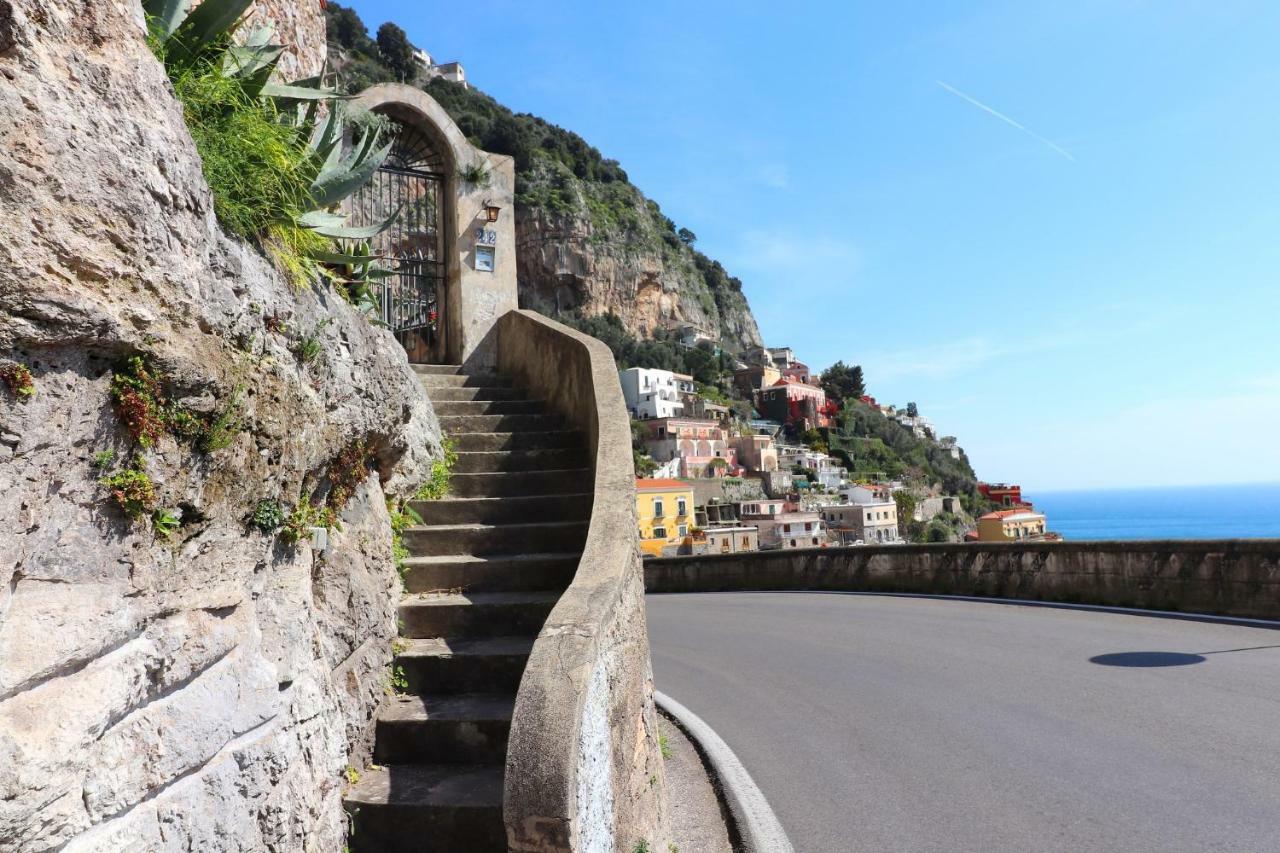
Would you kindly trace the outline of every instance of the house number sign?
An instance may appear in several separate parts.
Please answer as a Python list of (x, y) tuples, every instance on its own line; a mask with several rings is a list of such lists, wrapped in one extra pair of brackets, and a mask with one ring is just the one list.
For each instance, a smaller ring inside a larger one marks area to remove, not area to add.
[(475, 232), (476, 240), (477, 245), (495, 246), (497, 242), (497, 233), (495, 229), (477, 228)]
[(497, 237), (496, 229), (477, 228), (475, 232), (476, 243), (475, 256), (475, 270), (486, 272), (493, 272), (495, 268), (495, 260)]

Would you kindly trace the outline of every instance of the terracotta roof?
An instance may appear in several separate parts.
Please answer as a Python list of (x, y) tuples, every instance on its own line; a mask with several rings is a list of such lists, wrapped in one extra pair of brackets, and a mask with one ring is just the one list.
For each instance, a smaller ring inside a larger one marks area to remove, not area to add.
[(657, 491), (688, 490), (692, 488), (691, 485), (680, 480), (664, 478), (652, 479), (641, 478), (636, 480), (636, 487), (638, 491)]
[(1004, 519), (1021, 515), (1038, 516), (1041, 514), (1025, 508), (994, 511), (979, 517), (983, 519)]

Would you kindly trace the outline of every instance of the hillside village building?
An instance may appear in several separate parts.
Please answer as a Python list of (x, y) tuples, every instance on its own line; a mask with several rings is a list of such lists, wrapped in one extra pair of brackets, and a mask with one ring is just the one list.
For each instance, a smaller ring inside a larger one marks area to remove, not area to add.
[(1046, 537), (1046, 519), (1043, 514), (1027, 509), (998, 510), (981, 516), (977, 522), (978, 540), (984, 542), (1019, 541), (1029, 539), (1041, 539)]
[(891, 488), (884, 484), (870, 484), (858, 483), (849, 485), (840, 490), (841, 496), (845, 502), (852, 504), (862, 504), (887, 501), (891, 496)]
[(739, 463), (752, 472), (768, 473), (779, 470), (779, 458), (777, 448), (771, 435), (754, 433), (734, 437), (733, 442), (737, 450)]
[(636, 483), (636, 500), (641, 550), (646, 554), (657, 557), (677, 555), (681, 549), (689, 544), (690, 532), (694, 524), (694, 500), (692, 488), (686, 483), (673, 479), (638, 479)]
[(662, 419), (680, 415), (684, 412), (680, 384), (675, 373), (665, 370), (634, 367), (619, 372), (619, 376), (626, 405), (632, 416), (641, 419)]
[(999, 483), (995, 484), (980, 482), (977, 487), (980, 494), (992, 502), (1006, 507), (1031, 506), (1022, 499), (1020, 485)]
[(704, 532), (706, 540), (706, 553), (712, 554), (725, 553), (739, 553), (759, 550), (758, 529), (754, 527), (735, 526), (731, 527), (707, 527)]
[(769, 388), (778, 382), (782, 377), (781, 371), (771, 365), (753, 365), (735, 370), (733, 376), (734, 385), (737, 390), (749, 399), (754, 399), (756, 392)]
[(833, 534), (844, 544), (852, 544), (859, 541), (865, 544), (894, 544), (902, 541), (899, 533), (896, 502), (890, 500), (855, 504), (828, 505), (820, 508), (819, 513)]
[(700, 477), (712, 474), (730, 473), (738, 468), (736, 448), (729, 444), (727, 431), (716, 421), (681, 418), (663, 418), (643, 422), (648, 434), (645, 445), (653, 459), (660, 463), (680, 459), (680, 477)]
[(799, 381), (790, 377), (783, 377), (772, 386), (757, 393), (757, 409), (767, 418), (794, 425), (803, 430), (831, 426), (831, 413), (824, 391), (820, 388)]

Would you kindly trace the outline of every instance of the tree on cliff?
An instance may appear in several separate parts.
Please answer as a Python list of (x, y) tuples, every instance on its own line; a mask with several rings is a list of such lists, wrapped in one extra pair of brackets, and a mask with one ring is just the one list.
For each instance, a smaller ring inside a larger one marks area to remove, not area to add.
[(415, 49), (408, 39), (404, 29), (391, 22), (386, 22), (379, 27), (377, 34), (377, 44), (380, 58), (397, 76), (402, 81), (411, 81), (416, 75)]
[(862, 368), (858, 365), (848, 366), (842, 361), (838, 361), (822, 372), (820, 379), (821, 385), (828, 395), (837, 401), (842, 402), (847, 399), (860, 399), (866, 392)]

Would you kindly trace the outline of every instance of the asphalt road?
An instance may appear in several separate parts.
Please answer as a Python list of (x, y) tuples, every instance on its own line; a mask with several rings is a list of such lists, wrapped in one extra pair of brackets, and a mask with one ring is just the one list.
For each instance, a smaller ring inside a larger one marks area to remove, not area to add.
[(1280, 852), (1280, 631), (1112, 614), (957, 601), (815, 593), (708, 593), (647, 596), (656, 686), (701, 716), (729, 744), (764, 791), (799, 853), (894, 851), (940, 853), (1192, 851)]

